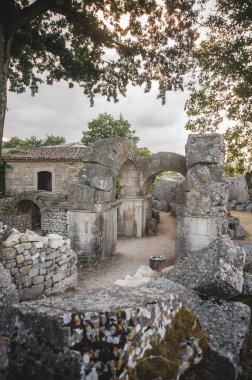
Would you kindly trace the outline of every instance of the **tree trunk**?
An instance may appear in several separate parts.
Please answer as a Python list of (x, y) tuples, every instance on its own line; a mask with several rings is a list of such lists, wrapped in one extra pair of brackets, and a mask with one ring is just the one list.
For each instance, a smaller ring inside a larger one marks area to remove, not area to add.
[(7, 38), (5, 37), (4, 28), (0, 21), (0, 155), (2, 152), (2, 142), (4, 126), (5, 117), (7, 108), (7, 89), (8, 71), (10, 60), (10, 50), (12, 39), (13, 38)]

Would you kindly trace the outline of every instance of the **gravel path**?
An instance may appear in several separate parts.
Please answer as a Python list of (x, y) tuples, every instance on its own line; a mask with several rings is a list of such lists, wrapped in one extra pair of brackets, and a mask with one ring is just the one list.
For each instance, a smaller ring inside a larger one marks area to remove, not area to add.
[(142, 238), (118, 238), (117, 251), (113, 256), (100, 262), (87, 263), (79, 266), (78, 275), (78, 290), (90, 288), (96, 288), (113, 284), (116, 279), (123, 279), (126, 274), (132, 275), (136, 272), (140, 265), (149, 265), (149, 257), (156, 255), (164, 255), (168, 261), (168, 265), (173, 263), (175, 255), (176, 223), (176, 218), (172, 216), (168, 213), (160, 212), (160, 223), (158, 226), (158, 231), (157, 236), (145, 236)]

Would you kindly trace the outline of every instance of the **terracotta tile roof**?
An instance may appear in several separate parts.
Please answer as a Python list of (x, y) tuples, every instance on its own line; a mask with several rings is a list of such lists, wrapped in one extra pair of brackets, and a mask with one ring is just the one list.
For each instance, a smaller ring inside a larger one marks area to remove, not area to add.
[(12, 153), (9, 156), (7, 152), (2, 158), (7, 162), (11, 161), (70, 161), (81, 161), (84, 155), (86, 148), (85, 146), (79, 146), (81, 145), (73, 146), (63, 146), (57, 145), (59, 146), (53, 146), (33, 148), (26, 148), (23, 152), (19, 153)]

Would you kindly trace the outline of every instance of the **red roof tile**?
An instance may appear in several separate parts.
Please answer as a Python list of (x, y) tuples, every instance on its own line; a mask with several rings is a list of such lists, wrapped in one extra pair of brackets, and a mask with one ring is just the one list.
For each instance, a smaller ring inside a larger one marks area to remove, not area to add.
[(11, 161), (70, 161), (81, 161), (85, 153), (86, 147), (82, 146), (47, 146), (49, 147), (28, 148), (20, 153), (13, 153), (9, 155), (7, 154), (1, 158), (8, 162)]

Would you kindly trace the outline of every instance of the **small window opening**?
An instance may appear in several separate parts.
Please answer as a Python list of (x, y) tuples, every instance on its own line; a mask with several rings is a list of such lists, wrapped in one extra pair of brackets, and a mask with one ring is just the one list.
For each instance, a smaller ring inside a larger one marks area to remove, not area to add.
[(48, 171), (40, 171), (42, 172), (38, 172), (38, 190), (51, 191), (52, 191), (52, 173)]

